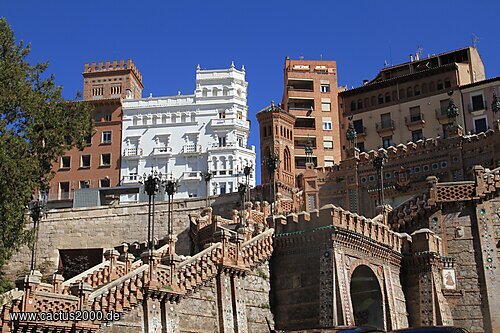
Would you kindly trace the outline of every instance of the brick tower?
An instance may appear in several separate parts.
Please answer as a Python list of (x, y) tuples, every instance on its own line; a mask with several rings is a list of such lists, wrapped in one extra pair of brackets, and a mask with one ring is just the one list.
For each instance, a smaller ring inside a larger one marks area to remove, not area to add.
[(143, 90), (142, 76), (131, 60), (122, 61), (85, 63), (83, 75), (84, 81), (84, 100), (92, 105), (95, 124), (95, 132), (92, 137), (88, 138), (87, 145), (82, 152), (75, 148), (67, 152), (57, 162), (53, 163), (52, 170), (56, 173), (50, 184), (49, 197), (52, 207), (71, 207), (76, 190), (86, 188), (102, 188), (118, 186), (120, 182), (122, 102), (126, 98), (140, 98)]
[[(259, 123), (260, 133), (260, 152), (262, 161), (261, 174), (261, 183), (264, 188), (269, 188), (270, 182), (273, 180), (269, 171), (268, 164), (273, 164), (272, 160), (277, 157), (278, 163), (274, 174), (276, 186), (276, 195), (285, 199), (292, 199), (292, 194), (295, 188), (295, 168), (294, 159), (293, 130), (295, 121), (295, 117), (280, 107), (273, 104), (263, 109), (257, 113), (257, 119)], [(270, 196), (271, 191), (264, 191), (264, 197)]]

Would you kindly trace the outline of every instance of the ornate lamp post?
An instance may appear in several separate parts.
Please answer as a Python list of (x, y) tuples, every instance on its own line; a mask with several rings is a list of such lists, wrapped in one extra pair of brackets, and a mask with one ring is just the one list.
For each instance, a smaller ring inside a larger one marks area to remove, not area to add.
[(447, 116), (450, 120), (452, 124), (452, 125), (456, 125), (455, 122), (456, 118), (458, 117), (459, 113), (458, 107), (455, 105), (454, 101), (451, 97), (451, 96), (453, 92), (451, 90), (448, 94), (450, 97), (448, 106), (447, 111)]
[(378, 205), (383, 205), (384, 203), (383, 174), (383, 168), (385, 164), (386, 158), (387, 160), (387, 156), (384, 152), (384, 154), (380, 154), (373, 159), (372, 163), (374, 168), (377, 172), (377, 181), (378, 201)]
[(177, 191), (178, 186), (178, 182), (174, 179), (170, 179), (165, 182), (165, 188), (168, 198), (168, 209), (167, 224), (168, 234), (169, 238), (172, 238), (173, 234), (172, 213), (173, 196)]
[(245, 176), (245, 183), (239, 183), (238, 188), (238, 192), (240, 196), (241, 205), (240, 218), (240, 224), (243, 225), (243, 218), (245, 206), (245, 201), (249, 201), (249, 197), (246, 197), (246, 194), (250, 195), (249, 186), (249, 176), (251, 172), (252, 168), (249, 166), (245, 166), (243, 171)]
[(41, 193), (41, 199), (31, 200), (28, 205), (29, 214), (33, 222), (34, 238), (31, 251), (31, 256), (30, 271), (33, 272), (36, 268), (36, 251), (38, 239), (39, 222), (43, 216), (46, 206), (46, 193)]
[(309, 139), (305, 146), (306, 162), (307, 163), (313, 163), (312, 155), (313, 153), (313, 148), (311, 140)]
[(208, 185), (213, 176), (211, 172), (209, 171), (203, 173), (203, 178), (206, 184), (206, 204), (208, 208), (209, 206), (209, 187)]
[[(266, 167), (269, 173), (270, 177), (270, 200), (272, 200), (272, 204), (274, 204), (275, 200), (275, 173), (278, 168), (279, 164), (279, 158), (277, 154), (274, 154), (274, 156), (271, 152), (268, 157), (263, 161), (264, 166)], [(273, 213), (274, 215), (275, 213), (275, 208), (274, 206)]]
[(153, 250), (154, 246), (154, 225), (155, 195), (159, 190), (162, 183), (162, 174), (152, 170), (151, 174), (147, 176), (145, 173), (143, 179), (145, 179), (144, 184), (144, 188), (145, 192), (148, 196), (149, 200), (148, 205), (148, 249), (149, 251)]
[(493, 111), (494, 117), (495, 122), (500, 122), (500, 121), (498, 118), (498, 114), (500, 114), (500, 100), (494, 91), (491, 107), (492, 111)]

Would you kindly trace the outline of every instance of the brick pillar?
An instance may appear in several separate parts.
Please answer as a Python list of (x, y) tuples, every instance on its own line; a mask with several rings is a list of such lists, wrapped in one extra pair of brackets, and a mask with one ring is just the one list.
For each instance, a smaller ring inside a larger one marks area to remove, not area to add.
[(148, 298), (143, 301), (143, 308), (144, 332), (151, 333), (158, 333), (163, 332), (162, 327), (162, 308), (159, 300), (150, 298)]
[(156, 251), (148, 251), (150, 250), (146, 251), (141, 254), (141, 258), (144, 264), (149, 264), (148, 272), (149, 274), (149, 282), (147, 287), (152, 287), (156, 286), (157, 282), (156, 269), (157, 266), (160, 262), (161, 258), (160, 254)]
[(107, 249), (104, 254), (105, 260), (110, 260), (109, 271), (110, 272), (109, 276), (110, 282), (118, 277), (116, 271), (117, 267), (117, 263), (119, 255), (120, 255), (118, 251), (114, 249)]
[(35, 311), (35, 292), (37, 288), (41, 281), (42, 274), (37, 270), (33, 270), (27, 276), (19, 277), (16, 281), (16, 287), (20, 290), (24, 290), (24, 295), (22, 299), (21, 310), (27, 312), (31, 312)]
[(63, 283), (65, 279), (64, 278), (61, 274), (54, 273), (51, 278), (51, 283), (53, 287), (53, 291), (54, 293), (58, 293), (62, 292), (62, 283)]
[(217, 286), (219, 327), (220, 333), (236, 333), (234, 328), (235, 328), (232, 300), (233, 295), (232, 291), (231, 282), (231, 277), (229, 273), (221, 270), (217, 276), (216, 280)]
[(125, 274), (129, 273), (132, 269), (133, 262), (135, 258), (133, 254), (126, 252), (119, 256), (120, 261), (121, 261), (125, 263)]
[(71, 283), (70, 289), (71, 293), (79, 298), (79, 310), (86, 310), (87, 308), (87, 302), (90, 294), (93, 290), (92, 285), (91, 287), (88, 283), (82, 282), (76, 282), (72, 284)]
[(336, 287), (337, 289), (336, 279), (334, 257), (331, 248), (324, 247), (320, 249), (320, 279), (319, 283), (320, 287), (319, 298), (319, 324), (321, 328), (328, 328), (340, 325), (339, 324), (339, 318), (337, 318), (337, 302)]

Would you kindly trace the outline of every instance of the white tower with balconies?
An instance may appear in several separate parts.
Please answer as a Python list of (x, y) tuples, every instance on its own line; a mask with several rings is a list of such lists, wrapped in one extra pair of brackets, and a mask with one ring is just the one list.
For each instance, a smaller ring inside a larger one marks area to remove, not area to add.
[[(248, 118), (247, 93), (248, 84), (245, 80), (245, 69), (237, 70), (232, 63), (230, 69), (214, 70), (201, 70), (198, 65), (196, 72), (196, 88), (193, 95), (183, 95), (123, 100), (122, 155), (121, 169), (122, 185), (137, 185), (143, 174), (149, 174), (152, 168), (168, 176), (179, 180), (179, 186), (176, 198), (194, 197), (237, 192), (238, 182), (243, 182), (243, 168), (250, 165), (253, 169), (249, 179), (250, 186), (255, 186), (255, 147), (247, 145), (250, 130)], [(138, 194), (129, 194), (121, 196), (121, 202), (135, 202), (139, 200)], [(202, 175), (209, 171), (213, 176), (207, 185)]]

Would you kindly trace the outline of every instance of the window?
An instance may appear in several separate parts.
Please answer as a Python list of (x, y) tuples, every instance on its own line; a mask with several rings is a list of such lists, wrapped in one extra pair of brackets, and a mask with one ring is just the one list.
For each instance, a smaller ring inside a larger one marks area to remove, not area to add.
[(330, 91), (330, 85), (328, 84), (321, 84), (320, 87), (320, 92), (325, 93), (329, 93)]
[(89, 135), (85, 137), (85, 145), (89, 146), (90, 145), (92, 144), (92, 135)]
[(237, 119), (242, 120), (243, 119), (242, 112), (238, 111), (237, 114)]
[(445, 79), (444, 83), (444, 87), (446, 88), (450, 88), (451, 87), (451, 83), (450, 79)]
[(444, 88), (443, 83), (441, 80), (438, 80), (437, 83), (437, 90), (442, 90)]
[(225, 136), (223, 137), (219, 137), (218, 140), (219, 147), (226, 147), (226, 138)]
[(383, 148), (387, 148), (393, 145), (392, 136), (386, 136), (388, 137), (383, 137), (382, 140)]
[(400, 89), (399, 92), (399, 99), (404, 99), (405, 97), (405, 91), (404, 89)]
[(422, 120), (422, 116), (420, 112), (420, 106), (414, 106), (416, 107), (412, 107), (409, 109), (410, 113), (410, 121), (413, 122), (419, 121)]
[(88, 180), (83, 180), (79, 181), (79, 187), (80, 189), (89, 188), (90, 186), (90, 181)]
[(355, 111), (356, 109), (356, 103), (355, 101), (351, 101), (350, 106), (351, 111)]
[(362, 109), (363, 107), (363, 103), (361, 99), (360, 98), (357, 102), (357, 109)]
[(95, 96), (102, 96), (103, 94), (103, 87), (101, 86), (93, 86), (92, 91), (92, 95)]
[(365, 146), (364, 142), (358, 142), (357, 144), (357, 148), (361, 151), (359, 152), (364, 152), (365, 150)]
[(354, 129), (355, 129), (357, 134), (363, 133), (365, 132), (363, 124), (363, 120), (361, 119), (357, 120), (354, 120), (353, 123)]
[(101, 155), (101, 166), (110, 166), (111, 164), (111, 154), (107, 153)]
[(416, 131), (412, 131), (412, 141), (415, 142), (416, 142), (423, 139), (423, 134), (422, 130), (414, 130)]
[(386, 114), (381, 114), (381, 128), (388, 128), (392, 127), (392, 123), (391, 114), (389, 113), (384, 113)]
[(378, 97), (378, 104), (383, 104), (384, 102), (384, 98), (382, 94), (379, 94)]
[(83, 168), (90, 168), (91, 164), (91, 155), (82, 155), (81, 158), (80, 167)]
[(322, 109), (322, 111), (331, 111), (331, 103), (321, 103)]
[(477, 119), (474, 119), (474, 127), (475, 133), (478, 133), (487, 131), (488, 128), (486, 118), (481, 118)]
[(385, 96), (385, 102), (387, 103), (391, 102), (391, 97), (389, 93), (386, 93)]
[(419, 96), (420, 94), (420, 89), (419, 85), (415, 85), (414, 90), (414, 94), (415, 96)]
[(110, 89), (111, 96), (112, 95), (121, 94), (121, 86), (119, 85), (115, 86), (112, 86)]
[(105, 177), (107, 178), (100, 179), (100, 187), (110, 187), (110, 181), (109, 177)]
[(61, 163), (60, 168), (63, 169), (69, 169), (70, 167), (71, 157), (69, 156), (62, 156), (61, 159)]
[(325, 157), (325, 167), (330, 167), (334, 166), (334, 160), (332, 159), (326, 159)]
[(323, 121), (322, 126), (323, 130), (332, 130), (332, 125), (331, 121)]
[(408, 87), (407, 90), (407, 95), (408, 99), (409, 97), (413, 97), (413, 91), (411, 87)]
[(446, 115), (448, 106), (449, 104), (449, 99), (444, 99), (446, 100), (440, 100), (440, 111), (441, 115)]
[(226, 118), (226, 114), (225, 111), (220, 111), (218, 115), (219, 115), (219, 119), (224, 119)]
[(432, 80), (429, 84), (429, 90), (430, 92), (434, 92), (435, 90), (435, 82), (433, 81)]
[(112, 142), (112, 131), (103, 131), (102, 134), (102, 143), (108, 144)]
[(472, 103), (472, 110), (470, 111), (476, 111), (485, 109), (484, 108), (484, 102), (483, 97), (480, 93), (480, 95), (476, 95), (471, 97)]
[(110, 122), (112, 120), (112, 116), (111, 113), (105, 113), (104, 118), (104, 119), (106, 122)]
[(96, 112), (94, 116), (95, 123), (96, 122), (101, 122), (102, 118), (102, 114), (97, 112)]
[(329, 141), (325, 140), (324, 143), (324, 149), (330, 150), (333, 149), (333, 141)]
[(225, 194), (226, 192), (226, 183), (224, 182), (225, 183), (220, 183), (220, 194)]
[(428, 92), (427, 83), (422, 83), (422, 94), (426, 94)]
[(60, 182), (59, 185), (59, 199), (69, 199), (70, 183), (68, 182)]

